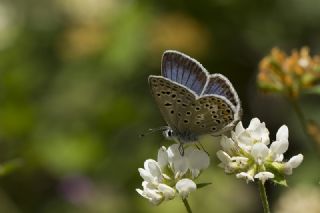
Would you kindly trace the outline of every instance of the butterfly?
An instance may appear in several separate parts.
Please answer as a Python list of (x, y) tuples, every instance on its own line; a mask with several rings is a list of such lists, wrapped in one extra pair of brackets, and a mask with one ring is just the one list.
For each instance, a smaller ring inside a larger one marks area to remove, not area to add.
[(205, 68), (196, 60), (180, 52), (172, 50), (164, 51), (162, 58), (161, 71), (161, 76), (150, 75), (148, 79), (152, 94), (159, 108), (162, 115), (168, 126), (164, 130), (164, 134), (166, 138), (175, 140), (180, 143), (179, 150), (183, 154), (183, 144), (197, 142), (199, 137), (203, 135), (210, 135), (217, 136), (231, 130), (241, 118), (242, 113), (241, 104), (237, 93), (229, 80), (221, 74), (209, 74)]

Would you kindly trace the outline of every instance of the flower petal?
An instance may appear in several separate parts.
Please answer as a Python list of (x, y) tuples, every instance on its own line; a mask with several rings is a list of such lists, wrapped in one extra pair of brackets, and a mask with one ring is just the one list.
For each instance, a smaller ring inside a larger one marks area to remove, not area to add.
[(163, 196), (160, 194), (158, 190), (154, 190), (146, 188), (144, 191), (146, 197), (151, 203), (155, 205), (159, 205), (163, 200)]
[(296, 155), (290, 158), (290, 160), (286, 163), (290, 164), (291, 167), (294, 168), (298, 167), (302, 162), (304, 157), (302, 154), (297, 154), (299, 155)]
[(182, 198), (186, 198), (190, 193), (190, 192), (195, 191), (197, 187), (196, 188), (196, 184), (191, 180), (186, 178), (184, 179), (179, 180), (176, 184), (176, 189), (177, 189), (179, 193)]
[(210, 163), (210, 159), (207, 153), (201, 150), (197, 149), (193, 147), (188, 147), (185, 151), (185, 157), (187, 158), (189, 165), (189, 169), (195, 169), (202, 170), (208, 168), (208, 167)]
[(150, 173), (149, 171), (145, 170), (146, 169), (139, 168), (138, 170), (140, 174), (140, 175), (145, 181), (150, 182), (154, 182), (154, 178)]
[(261, 143), (256, 143), (258, 144), (254, 144), (251, 151), (251, 155), (253, 156), (256, 162), (256, 163), (261, 164), (263, 163), (265, 159), (268, 155), (269, 154), (269, 150), (267, 146), (265, 144)]
[(175, 196), (175, 190), (171, 187), (165, 184), (159, 184), (158, 189), (164, 196), (166, 200), (169, 200), (174, 198)]
[(266, 180), (274, 178), (274, 174), (270, 172), (260, 172), (254, 176), (256, 178), (262, 181), (263, 185), (264, 184)]
[(275, 141), (271, 144), (270, 149), (271, 153), (279, 155), (280, 154), (281, 154), (285, 153), (288, 149), (289, 144), (288, 140), (279, 140)]
[(221, 150), (219, 150), (216, 154), (218, 158), (222, 163), (226, 165), (231, 161), (231, 157), (225, 152)]
[(159, 149), (157, 159), (158, 164), (162, 170), (166, 165), (167, 167), (168, 161), (168, 156), (167, 152), (166, 147), (163, 146)]
[(245, 132), (245, 130), (241, 121), (236, 125), (235, 130), (235, 132), (236, 136), (240, 135), (244, 130)]
[(157, 180), (161, 180), (162, 179), (162, 175), (161, 170), (158, 164), (155, 160), (147, 160), (145, 163), (145, 164), (147, 167), (151, 175), (155, 178), (157, 178)]
[(276, 140), (278, 141), (283, 140), (288, 141), (289, 131), (288, 132), (288, 127), (286, 125), (282, 125), (278, 130), (276, 134)]
[(182, 176), (187, 172), (188, 168), (188, 163), (186, 159), (187, 158), (180, 158), (176, 159), (176, 160), (172, 162), (173, 166), (173, 170), (175, 174), (175, 178), (178, 178)]
[(249, 173), (243, 172), (236, 174), (236, 177), (240, 179), (244, 179), (248, 182), (247, 183), (250, 181), (254, 182), (254, 179)]
[(230, 138), (227, 137), (223, 135), (221, 138), (220, 142), (220, 146), (221, 145), (223, 150), (229, 153), (230, 153), (235, 149), (235, 145), (234, 141)]

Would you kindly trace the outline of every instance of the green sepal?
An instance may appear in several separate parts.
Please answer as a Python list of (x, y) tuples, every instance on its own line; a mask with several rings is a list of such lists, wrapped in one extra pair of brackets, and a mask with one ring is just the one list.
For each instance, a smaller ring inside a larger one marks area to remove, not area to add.
[(266, 170), (274, 174), (274, 178), (273, 179), (269, 179), (273, 182), (279, 185), (286, 187), (288, 186), (287, 183), (286, 178), (285, 180), (285, 175), (278, 170), (280, 169), (276, 167), (271, 164), (265, 164)]
[(198, 183), (200, 184), (196, 184), (196, 185), (198, 189), (201, 188), (202, 188), (211, 184), (213, 183)]

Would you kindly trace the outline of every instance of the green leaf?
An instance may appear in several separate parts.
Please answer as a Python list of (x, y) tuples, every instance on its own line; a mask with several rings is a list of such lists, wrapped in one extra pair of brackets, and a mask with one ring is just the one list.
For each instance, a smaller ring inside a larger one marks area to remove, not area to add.
[(198, 189), (201, 188), (202, 188), (208, 185), (213, 184), (211, 183), (198, 183), (200, 184), (196, 184)]

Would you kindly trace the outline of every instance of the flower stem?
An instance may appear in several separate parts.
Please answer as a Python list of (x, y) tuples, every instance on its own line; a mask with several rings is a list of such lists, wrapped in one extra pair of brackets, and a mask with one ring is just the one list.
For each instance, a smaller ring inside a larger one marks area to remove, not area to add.
[(292, 105), (294, 110), (298, 117), (298, 119), (305, 133), (309, 139), (312, 143), (312, 147), (311, 148), (320, 152), (320, 148), (317, 145), (316, 141), (310, 133), (309, 134), (308, 127), (308, 122), (306, 118), (305, 117), (300, 105), (299, 104), (298, 99), (291, 98), (290, 101), (291, 105)]
[(182, 200), (188, 213), (192, 213), (192, 211), (187, 199), (188, 198), (183, 198)]
[(264, 213), (270, 213), (270, 210), (267, 198), (267, 196), (264, 184), (262, 181), (259, 181), (258, 183), (259, 187), (260, 197), (263, 205)]

